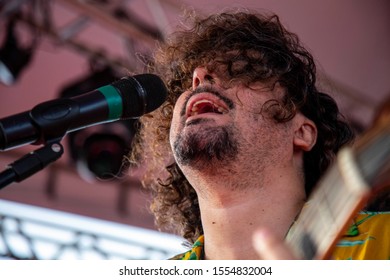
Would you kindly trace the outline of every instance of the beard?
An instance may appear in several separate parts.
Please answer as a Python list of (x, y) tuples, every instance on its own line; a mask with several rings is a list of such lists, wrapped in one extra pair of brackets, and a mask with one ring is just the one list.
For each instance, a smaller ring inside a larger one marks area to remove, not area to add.
[(191, 166), (198, 169), (206, 167), (212, 164), (216, 164), (219, 162), (226, 164), (227, 162), (232, 161), (237, 157), (238, 151), (238, 144), (234, 127), (230, 126), (214, 127), (207, 126), (199, 129), (198, 130), (192, 129), (188, 132), (179, 134), (173, 145), (173, 150), (177, 163), (181, 166)]

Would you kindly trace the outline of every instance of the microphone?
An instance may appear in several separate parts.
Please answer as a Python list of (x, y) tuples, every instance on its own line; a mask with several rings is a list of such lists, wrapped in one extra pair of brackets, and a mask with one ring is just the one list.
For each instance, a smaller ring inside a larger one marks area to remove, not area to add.
[(153, 111), (162, 105), (166, 98), (167, 94), (167, 89), (160, 77), (152, 74), (142, 74), (138, 75), (125, 77), (116, 81), (109, 85), (103, 86), (93, 91), (84, 94), (69, 98), (61, 98), (48, 101), (36, 105), (31, 111), (27, 111), (4, 118), (0, 120), (0, 150), (7, 150), (27, 144), (32, 144), (36, 145), (51, 142), (59, 141), (67, 133), (81, 129), (90, 126), (120, 120), (136, 118)]

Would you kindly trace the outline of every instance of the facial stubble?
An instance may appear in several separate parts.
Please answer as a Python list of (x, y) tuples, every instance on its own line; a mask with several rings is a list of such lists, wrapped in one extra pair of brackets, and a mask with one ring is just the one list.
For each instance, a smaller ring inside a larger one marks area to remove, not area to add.
[(190, 129), (178, 134), (173, 146), (175, 157), (179, 165), (186, 166), (191, 166), (194, 168), (203, 168), (213, 163), (215, 164), (219, 163), (232, 161), (237, 157), (238, 151), (238, 143), (235, 134), (236, 134), (233, 125), (223, 126), (200, 125), (203, 121), (201, 118), (197, 123), (193, 123), (190, 125), (198, 125), (199, 129)]

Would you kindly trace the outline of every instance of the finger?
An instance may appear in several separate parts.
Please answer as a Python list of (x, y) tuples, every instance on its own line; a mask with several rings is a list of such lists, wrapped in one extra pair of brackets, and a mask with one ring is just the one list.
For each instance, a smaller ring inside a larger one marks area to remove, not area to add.
[(262, 259), (273, 260), (279, 260), (296, 259), (291, 251), (285, 243), (284, 240), (278, 238), (267, 229), (263, 228), (256, 231), (253, 236), (253, 243), (254, 247), (259, 255)]

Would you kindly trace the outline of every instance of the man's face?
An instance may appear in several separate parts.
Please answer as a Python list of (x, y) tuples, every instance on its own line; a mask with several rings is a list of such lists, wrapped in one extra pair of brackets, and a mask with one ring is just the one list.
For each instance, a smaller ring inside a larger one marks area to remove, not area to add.
[(178, 99), (175, 105), (170, 133), (170, 143), (176, 160), (181, 167), (189, 167), (199, 169), (208, 168), (217, 164), (227, 164), (236, 160), (250, 161), (254, 164), (271, 164), (287, 154), (286, 147), (289, 142), (287, 124), (276, 123), (271, 117), (269, 112), (263, 112), (263, 104), (271, 100), (280, 100), (283, 94), (281, 89), (271, 90), (262, 84), (253, 85), (249, 88), (237, 82), (231, 83), (229, 88), (217, 74), (208, 72), (205, 68), (197, 67), (193, 74), (192, 89), (183, 93)]

